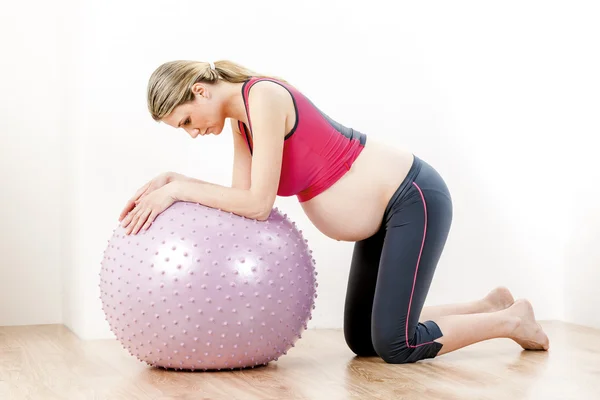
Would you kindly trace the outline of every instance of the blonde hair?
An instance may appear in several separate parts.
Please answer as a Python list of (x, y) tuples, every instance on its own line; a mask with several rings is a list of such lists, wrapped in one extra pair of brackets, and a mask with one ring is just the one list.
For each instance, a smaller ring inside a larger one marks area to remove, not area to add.
[(222, 80), (232, 83), (241, 83), (253, 77), (260, 77), (273, 78), (285, 83), (283, 79), (268, 76), (257, 73), (237, 63), (227, 60), (221, 60), (214, 62), (215, 69), (211, 69), (211, 64), (207, 62), (179, 60), (164, 63), (153, 72), (149, 79), (147, 91), (147, 97), (148, 107), (153, 119), (158, 121), (171, 113), (176, 107), (189, 101), (193, 100), (192, 86), (196, 83), (201, 82), (212, 84)]

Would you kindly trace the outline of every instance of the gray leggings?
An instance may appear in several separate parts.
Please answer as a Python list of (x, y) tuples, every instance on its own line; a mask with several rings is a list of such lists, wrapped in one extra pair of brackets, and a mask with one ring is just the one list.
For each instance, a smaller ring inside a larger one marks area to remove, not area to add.
[(406, 178), (397, 190), (387, 206), (380, 230), (374, 236), (355, 243), (347, 290), (344, 314), (344, 335), (349, 348), (358, 356), (378, 356), (388, 363), (410, 363), (436, 356), (443, 345), (434, 341), (444, 335), (434, 321), (419, 322), (419, 317), (450, 229), (452, 218), (452, 201), (448, 188), (438, 173), (429, 165), (415, 156), (414, 162)]

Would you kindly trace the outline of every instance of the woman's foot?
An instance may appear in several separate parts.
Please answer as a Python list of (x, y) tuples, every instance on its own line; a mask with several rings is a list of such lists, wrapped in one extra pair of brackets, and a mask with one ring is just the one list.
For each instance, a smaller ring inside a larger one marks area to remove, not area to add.
[(549, 340), (547, 336), (540, 325), (536, 322), (533, 308), (530, 302), (524, 299), (519, 299), (511, 306), (506, 311), (513, 316), (518, 317), (519, 321), (515, 329), (510, 336), (510, 338), (519, 344), (524, 350), (543, 350), (545, 351), (549, 349)]
[(511, 293), (508, 288), (504, 287), (497, 287), (491, 291), (484, 297), (483, 301), (486, 309), (490, 312), (500, 311), (508, 308), (513, 305), (514, 299)]

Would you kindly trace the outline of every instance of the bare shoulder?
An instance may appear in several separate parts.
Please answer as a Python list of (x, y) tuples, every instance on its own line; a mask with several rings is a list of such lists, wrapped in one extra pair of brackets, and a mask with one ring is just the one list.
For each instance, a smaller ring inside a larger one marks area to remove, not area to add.
[(248, 96), (249, 108), (254, 127), (256, 124), (256, 117), (262, 118), (270, 124), (274, 126), (281, 126), (281, 133), (284, 137), (294, 128), (297, 118), (295, 104), (293, 97), (287, 88), (278, 83), (267, 80), (262, 80), (253, 85)]
[(289, 111), (289, 107), (291, 106), (293, 111), (293, 101), (290, 92), (282, 85), (269, 80), (262, 80), (255, 83), (251, 88), (248, 96), (250, 101), (257, 103), (276, 110)]

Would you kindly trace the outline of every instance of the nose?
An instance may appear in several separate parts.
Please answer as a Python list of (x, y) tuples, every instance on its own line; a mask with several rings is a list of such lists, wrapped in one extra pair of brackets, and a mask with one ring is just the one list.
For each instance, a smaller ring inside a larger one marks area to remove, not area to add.
[(194, 136), (199, 134), (199, 129), (195, 128), (191, 129), (187, 129), (187, 131), (190, 136)]

